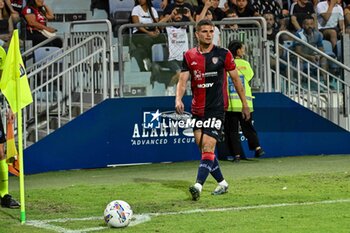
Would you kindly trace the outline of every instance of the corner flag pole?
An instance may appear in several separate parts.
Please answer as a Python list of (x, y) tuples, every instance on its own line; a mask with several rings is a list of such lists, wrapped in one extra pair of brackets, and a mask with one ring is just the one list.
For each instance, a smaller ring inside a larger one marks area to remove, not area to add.
[(8, 51), (3, 68), (2, 76), (0, 80), (0, 88), (3, 94), (6, 98), (8, 102), (13, 113), (17, 113), (18, 115), (17, 125), (18, 145), (18, 155), (20, 175), (19, 174), (20, 186), (20, 197), (21, 207), (20, 220), (22, 224), (26, 222), (25, 209), (24, 180), (23, 153), (23, 146), (22, 109), (28, 105), (33, 102), (32, 96), (26, 72), (20, 51), (19, 42), (18, 29), (14, 29)]
[(24, 179), (23, 158), (23, 137), (22, 116), (22, 112), (21, 105), (19, 104), (21, 100), (21, 90), (20, 83), (21, 83), (19, 78), (16, 79), (17, 99), (17, 114), (18, 114), (17, 118), (18, 118), (17, 122), (18, 132), (17, 130), (18, 137), (18, 141), (19, 165), (20, 173), (19, 171), (20, 191), (20, 201), (21, 205), (20, 210), (20, 218), (21, 224), (24, 224), (26, 220), (25, 207), (25, 200), (24, 183)]

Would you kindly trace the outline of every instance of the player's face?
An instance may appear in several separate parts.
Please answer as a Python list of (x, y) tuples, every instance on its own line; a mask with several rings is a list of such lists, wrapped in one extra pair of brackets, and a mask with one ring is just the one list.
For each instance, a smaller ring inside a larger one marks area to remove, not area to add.
[(198, 31), (196, 31), (196, 36), (199, 43), (200, 44), (206, 45), (210, 45), (212, 43), (214, 34), (214, 27), (209, 25), (202, 25)]

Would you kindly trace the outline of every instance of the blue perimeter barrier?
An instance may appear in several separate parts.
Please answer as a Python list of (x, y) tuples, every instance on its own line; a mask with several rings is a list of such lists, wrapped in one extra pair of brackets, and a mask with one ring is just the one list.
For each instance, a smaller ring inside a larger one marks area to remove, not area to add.
[[(99, 168), (117, 164), (151, 163), (197, 160), (201, 157), (194, 142), (191, 129), (173, 126), (176, 116), (174, 112), (175, 97), (148, 97), (146, 98), (132, 98), (108, 99), (78, 117), (38, 142), (25, 149), (24, 154), (25, 173), (30, 174), (61, 170), (95, 168)], [(260, 141), (266, 153), (266, 157), (274, 157), (304, 155), (337, 154), (350, 154), (350, 133), (279, 93), (256, 93), (254, 103), (254, 123), (259, 135)], [(186, 96), (184, 100), (186, 111), (190, 112), (191, 97)], [(248, 152), (247, 143), (243, 143), (243, 147), (248, 158), (253, 154)]]

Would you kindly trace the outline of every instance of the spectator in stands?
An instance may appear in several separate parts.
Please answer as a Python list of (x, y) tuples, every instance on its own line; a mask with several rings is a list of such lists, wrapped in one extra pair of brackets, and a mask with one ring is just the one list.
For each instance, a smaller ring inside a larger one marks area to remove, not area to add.
[(284, 18), (289, 18), (290, 14), (290, 8), (292, 4), (293, 3), (297, 1), (298, 0), (279, 0), (279, 3), (282, 9), (282, 14)]
[(267, 26), (267, 39), (270, 43), (271, 52), (273, 52), (274, 54), (275, 48), (275, 43), (276, 35), (278, 32), (278, 28), (276, 28), (275, 18), (274, 14), (270, 12), (267, 12), (263, 14), (264, 19), (265, 18)]
[[(160, 35), (160, 31), (158, 27), (135, 27), (133, 30), (132, 43), (137, 48), (132, 51), (132, 54), (135, 58), (138, 64), (141, 71), (145, 71), (150, 70), (151, 66), (151, 49), (153, 44), (162, 42), (162, 39)], [(152, 5), (151, 0), (136, 0), (134, 8), (133, 7), (131, 15), (132, 19), (132, 23), (137, 24), (157, 23), (159, 20), (158, 13)]]
[[(44, 32), (46, 31), (50, 33), (54, 33), (57, 31), (55, 28), (47, 26), (48, 20), (54, 19), (54, 14), (52, 10), (49, 6), (44, 3), (44, 0), (28, 0), (26, 7), (23, 9), (22, 13), (24, 16), (27, 23), (26, 30), (26, 36), (27, 40), (31, 40), (34, 46), (48, 39), (48, 37)], [(59, 38), (54, 39), (54, 40), (47, 44), (47, 46), (62, 47), (62, 40)]]
[[(202, 1), (203, 0), (184, 0), (184, 3), (186, 3), (190, 4), (193, 8), (197, 8), (198, 6), (202, 6), (204, 5)], [(162, 0), (162, 4), (161, 5), (162, 9), (165, 9), (167, 5), (170, 5), (168, 4), (172, 3), (176, 2), (176, 0), (172, 1), (173, 0)]]
[(12, 35), (13, 29), (13, 23), (11, 15), (8, 12), (5, 7), (5, 5), (4, 0), (0, 0), (0, 46), (7, 48)]
[(338, 4), (338, 0), (326, 0), (328, 1), (319, 2), (317, 5), (318, 28), (323, 34), (324, 38), (332, 43), (333, 49), (335, 48), (338, 39), (338, 35), (341, 35), (344, 31), (345, 33), (344, 26), (344, 13), (342, 7)]
[(10, 10), (13, 21), (15, 23), (19, 22), (20, 20), (21, 13), (25, 4), (24, 0), (5, 0), (6, 4), (6, 5), (8, 8)]
[(236, 4), (233, 4), (232, 7), (236, 12), (238, 17), (246, 17), (259, 16), (259, 14), (253, 7), (250, 2), (250, 0), (236, 0)]
[[(174, 9), (176, 8), (178, 12), (183, 14), (184, 16), (182, 20), (183, 21), (189, 21), (193, 22), (195, 21), (193, 17), (194, 15), (194, 8), (191, 4), (187, 3), (183, 0), (175, 0), (175, 2), (167, 5), (163, 12), (163, 16), (161, 18), (171, 14)], [(186, 11), (190, 11), (190, 17), (185, 16)]]
[(315, 14), (313, 3), (308, 0), (297, 0), (297, 2), (295, 2), (291, 5), (290, 12), (291, 18), (289, 30), (293, 33), (294, 33), (302, 28), (302, 24), (307, 15), (311, 15), (314, 18), (315, 22), (315, 26), (317, 22), (316, 12)]
[(243, 119), (242, 112), (242, 103), (238, 95), (231, 79), (228, 74), (228, 87), (229, 105), (227, 111), (225, 111), (225, 124), (224, 126), (225, 140), (227, 144), (231, 155), (234, 155), (234, 161), (238, 162), (242, 159), (246, 159), (241, 143), (241, 140), (239, 134), (239, 125), (240, 125), (244, 136), (246, 137), (248, 141), (249, 149), (255, 152), (255, 157), (262, 157), (265, 153), (261, 147), (260, 144), (257, 133), (252, 123), (253, 103), (253, 97), (249, 83), (254, 76), (254, 72), (248, 61), (244, 60), (245, 52), (245, 45), (239, 41), (231, 41), (228, 46), (228, 48), (233, 55), (238, 73), (243, 85), (251, 117), (248, 119)]
[(344, 4), (346, 4), (344, 8), (344, 13), (345, 27), (346, 27), (345, 29), (346, 33), (350, 34), (350, 2), (349, 0)]
[[(276, 36), (278, 32), (278, 29), (276, 28), (275, 17), (271, 12), (267, 12), (263, 14), (264, 19), (265, 17), (267, 28), (267, 39), (269, 43), (270, 48), (270, 52), (271, 54), (275, 54), (276, 45), (275, 42)], [(275, 69), (276, 65), (276, 61), (275, 56), (271, 56), (270, 59), (270, 67), (274, 69)]]
[(258, 15), (262, 15), (266, 12), (272, 12), (270, 13), (274, 14), (276, 23), (278, 26), (280, 31), (281, 30), (286, 30), (286, 20), (283, 16), (282, 12), (282, 8), (278, 1), (272, 0), (254, 0), (253, 6), (255, 10), (260, 14)]
[[(301, 30), (297, 31), (296, 36), (298, 37), (309, 44), (317, 48), (322, 51), (324, 51), (323, 44), (322, 42), (323, 38), (322, 33), (321, 33), (315, 29), (315, 27), (314, 18), (309, 15), (304, 19)], [(317, 53), (311, 49), (306, 46), (304, 46), (300, 43), (296, 42), (295, 45), (295, 52), (304, 57), (310, 61), (320, 66), (325, 70), (328, 70), (327, 58), (321, 56)]]
[(219, 2), (221, 1), (217, 0), (212, 0), (212, 9), (215, 20), (220, 21), (224, 18), (226, 17), (226, 13), (220, 8), (219, 7)]
[[(267, 39), (269, 43), (270, 47), (270, 53), (275, 54), (275, 46), (276, 48), (275, 42), (276, 36), (278, 32), (278, 28), (276, 28), (275, 20), (275, 16), (271, 12), (267, 12), (263, 14), (264, 19), (265, 17), (267, 28)], [(275, 60), (274, 58), (270, 60), (271, 66), (271, 67), (275, 67)]]
[(225, 9), (226, 11), (231, 8), (231, 9), (235, 7), (234, 6), (238, 5), (237, 4), (237, 1), (235, 0), (227, 0), (227, 3), (225, 5)]
[[(183, 54), (189, 49), (189, 45), (187, 33), (187, 26), (168, 26), (165, 28), (167, 35), (167, 46), (169, 54), (168, 61), (165, 66), (170, 69), (173, 74), (171, 77), (170, 81), (166, 81), (165, 85), (167, 87), (165, 95), (170, 96), (175, 96), (176, 85), (178, 81), (181, 69), (183, 58)], [(175, 8), (172, 13), (164, 17), (160, 22), (181, 22), (183, 15), (179, 13)], [(157, 79), (163, 79), (162, 74), (161, 76), (160, 68), (154, 70), (152, 65), (152, 71), (156, 70), (158, 72), (152, 73)], [(159, 82), (163, 82), (163, 80), (156, 80)], [(189, 10), (187, 13), (189, 14)]]
[[(237, 14), (235, 10), (231, 8), (229, 8), (226, 12), (226, 16), (224, 20), (227, 20), (231, 18), (238, 18)], [(231, 28), (232, 30), (236, 30), (238, 29), (238, 25), (236, 24), (227, 24), (226, 23), (225, 28)]]
[[(212, 6), (213, 4), (212, 0), (205, 0), (205, 4), (204, 7), (200, 8), (197, 9), (196, 20), (196, 22), (198, 22), (204, 19), (212, 21), (216, 21)], [(220, 31), (216, 25), (214, 28), (214, 33), (213, 44), (217, 46), (220, 46)]]

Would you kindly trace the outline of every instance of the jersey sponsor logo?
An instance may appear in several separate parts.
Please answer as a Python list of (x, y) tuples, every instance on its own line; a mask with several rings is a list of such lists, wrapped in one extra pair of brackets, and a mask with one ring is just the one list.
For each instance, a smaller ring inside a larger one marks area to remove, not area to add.
[(212, 63), (215, 64), (217, 64), (218, 60), (218, 57), (213, 57), (212, 59)]
[(197, 62), (194, 61), (189, 65), (193, 66), (197, 65)]
[(201, 84), (197, 84), (197, 87), (200, 88), (209, 88), (213, 86), (215, 84), (213, 83), (205, 83)]
[(213, 72), (208, 72), (204, 74), (204, 77), (214, 77), (218, 75), (219, 74), (215, 71)]

